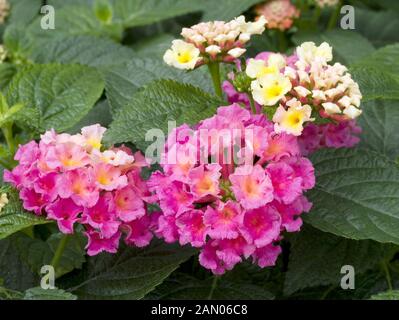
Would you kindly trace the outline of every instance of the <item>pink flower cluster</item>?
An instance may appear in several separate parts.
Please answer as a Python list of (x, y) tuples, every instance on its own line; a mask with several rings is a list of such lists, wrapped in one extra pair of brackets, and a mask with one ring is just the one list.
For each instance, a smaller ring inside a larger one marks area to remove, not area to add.
[(287, 30), (291, 28), (293, 24), (295, 19), (299, 18), (301, 12), (288, 0), (272, 0), (256, 6), (255, 11), (257, 15), (265, 17), (268, 22), (267, 28), (272, 29), (278, 29), (282, 31)]
[(64, 133), (58, 134), (51, 130), (42, 135), (39, 143), (32, 141), (19, 147), (14, 159), (20, 162), (12, 171), (4, 171), (4, 180), (10, 183), (20, 191), (20, 197), (26, 210), (32, 211), (37, 215), (44, 215), (49, 219), (56, 221), (61, 232), (68, 234), (74, 233), (74, 224), (83, 224), (88, 241), (87, 250), (89, 255), (95, 255), (103, 251), (116, 253), (123, 232), (126, 244), (136, 245), (140, 247), (149, 244), (153, 234), (149, 231), (151, 222), (144, 200), (149, 193), (145, 183), (140, 176), (141, 167), (146, 166), (146, 162), (143, 156), (138, 152), (134, 154), (126, 147), (114, 148), (107, 150), (101, 150), (101, 139), (106, 129), (98, 125), (82, 128), (81, 134), (72, 135)]
[(276, 134), (272, 123), (262, 115), (254, 115), (237, 104), (219, 108), (216, 115), (201, 122), (194, 128), (184, 125), (176, 129), (169, 135), (161, 163), (163, 172), (158, 171), (153, 174), (148, 182), (149, 188), (153, 193), (153, 201), (157, 203), (162, 211), (155, 214), (157, 218), (155, 234), (167, 242), (179, 241), (181, 245), (189, 244), (202, 249), (199, 258), (201, 265), (218, 275), (230, 270), (243, 259), (251, 257), (260, 267), (273, 266), (282, 249), (278, 244), (283, 231), (294, 232), (299, 230), (302, 223), (299, 215), (310, 210), (311, 204), (302, 193), (314, 187), (315, 182), (314, 169), (308, 158), (301, 157), (298, 142), (295, 136), (284, 133)]

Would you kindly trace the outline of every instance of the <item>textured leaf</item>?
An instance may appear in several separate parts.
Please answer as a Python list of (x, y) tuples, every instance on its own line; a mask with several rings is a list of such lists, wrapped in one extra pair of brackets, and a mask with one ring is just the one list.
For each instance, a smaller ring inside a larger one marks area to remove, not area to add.
[[(213, 278), (209, 278), (205, 280), (200, 280), (185, 274), (177, 274), (170, 278), (169, 278), (146, 297), (146, 299), (165, 300), (176, 300), (180, 299), (199, 300), (204, 300), (208, 299), (212, 286)], [(218, 280), (217, 285), (212, 295), (212, 299), (219, 300), (236, 300), (240, 299), (247, 300), (268, 300), (273, 299), (273, 295), (265, 289), (259, 286), (242, 281), (226, 280), (223, 277)]]
[(221, 20), (226, 20), (226, 21), (238, 16), (245, 11), (255, 4), (263, 1), (256, 0), (221, 0), (217, 1), (211, 0), (203, 0), (197, 2), (201, 3), (201, 7), (204, 12), (202, 20), (204, 21)]
[(88, 126), (95, 124), (99, 124), (104, 127), (108, 127), (112, 120), (112, 116), (111, 116), (109, 104), (107, 100), (102, 100), (95, 105), (83, 119), (72, 128), (67, 131), (73, 134), (80, 133), (83, 127)]
[(104, 71), (104, 75), (106, 83), (106, 91), (109, 102), (113, 112), (119, 110), (129, 104), (136, 93), (138, 89), (156, 79), (172, 79), (180, 82), (193, 84), (209, 92), (213, 92), (211, 85), (211, 81), (209, 76), (204, 68), (187, 73), (170, 67), (160, 59), (143, 58), (145, 59), (134, 59), (129, 63), (123, 64), (109, 68)]
[[(397, 13), (390, 11), (374, 11), (360, 8), (356, 8), (355, 12), (356, 30), (358, 32), (369, 39), (376, 47), (380, 47), (385, 45), (399, 41), (399, 34), (397, 31), (399, 28), (399, 21)], [(391, 2), (395, 2), (397, 1), (387, 0)]]
[[(31, 269), (35, 273), (40, 274), (42, 266), (51, 264), (51, 262), (60, 240), (63, 235), (60, 232), (52, 235), (45, 241), (38, 239), (33, 239), (23, 234), (19, 234), (15, 238), (15, 245), (21, 257)], [(85, 261), (85, 255), (86, 253), (84, 249), (86, 243), (86, 239), (80, 232), (69, 236), (68, 241), (57, 268), (55, 271), (57, 278), (75, 269), (80, 269)]]
[(118, 253), (112, 255), (108, 254), (102, 254), (88, 259), (88, 264), (85, 276), (84, 281), (70, 290), (82, 299), (142, 299), (147, 293), (151, 291), (173, 272), (179, 265), (190, 257), (195, 251), (191, 248), (178, 246), (176, 245), (172, 246), (157, 242), (144, 249), (140, 249), (129, 247), (119, 249)]
[(0, 64), (0, 90), (2, 90), (3, 91), (9, 83), (16, 72), (17, 70), (15, 66), (9, 63), (4, 63)]
[(172, 41), (176, 38), (169, 34), (162, 34), (157, 36), (145, 39), (135, 44), (133, 48), (139, 57), (144, 58), (149, 58), (162, 60), (163, 56), (167, 49), (171, 48)]
[(311, 158), (316, 170), (317, 186), (307, 194), (314, 205), (312, 210), (304, 219), (317, 228), (344, 237), (355, 239), (370, 239), (382, 242), (388, 242), (399, 243), (399, 170), (394, 162), (380, 154), (369, 150), (355, 149), (340, 149), (336, 150), (324, 150), (316, 153)]
[(96, 16), (93, 6), (82, 3), (82, 4), (64, 6), (56, 10), (55, 29), (51, 30), (46, 30), (41, 28), (41, 17), (34, 20), (26, 30), (27, 34), (34, 39), (43, 41), (47, 39), (50, 40), (62, 36), (70, 36), (87, 35), (108, 37), (119, 40), (121, 38), (123, 29), (120, 25), (114, 24), (103, 24)]
[(399, 150), (398, 146), (399, 136), (399, 131), (396, 126), (399, 122), (399, 100), (375, 100), (361, 104), (362, 106), (363, 113), (358, 121), (363, 130), (361, 137), (361, 145), (367, 148), (389, 157), (393, 160), (396, 160), (399, 156)]
[(193, 124), (214, 114), (216, 109), (220, 104), (219, 100), (195, 87), (170, 80), (159, 80), (151, 83), (136, 95), (133, 100), (118, 112), (115, 118), (105, 136), (106, 141), (113, 143), (128, 142), (132, 142), (143, 149), (149, 143), (145, 141), (145, 135), (148, 130), (153, 129), (161, 129), (166, 134), (169, 120), (174, 121), (179, 125), (184, 123)]
[(363, 67), (367, 69), (371, 67), (391, 74), (399, 79), (399, 44), (393, 44), (395, 45), (390, 45), (380, 49), (362, 59), (355, 64), (355, 66)]
[(161, 0), (163, 1), (155, 0), (114, 0), (113, 3), (115, 17), (114, 22), (120, 22), (125, 27), (131, 27), (147, 25), (169, 18), (200, 10), (202, 8), (200, 5), (200, 1), (180, 0)]
[(42, 0), (9, 0), (10, 5), (11, 9), (10, 17), (8, 18), (7, 23), (12, 24), (27, 25), (38, 15), (40, 11), (40, 7), (42, 6)]
[(76, 300), (77, 298), (78, 297), (61, 289), (43, 289), (40, 287), (34, 287), (36, 288), (31, 288), (27, 290), (26, 290), (24, 295), (23, 300)]
[(21, 260), (14, 244), (14, 235), (8, 238), (0, 240), (0, 278), (2, 278), (4, 283), (1, 284), (8, 289), (17, 290), (22, 291), (37, 285), (39, 282), (39, 277), (31, 271), (29, 267), (25, 262)]
[(390, 291), (384, 292), (371, 296), (370, 300), (399, 300), (399, 290), (394, 290)]
[(399, 99), (399, 77), (395, 76), (390, 73), (388, 73), (382, 69), (371, 66), (365, 65), (356, 65), (350, 68), (350, 72), (355, 80), (359, 85), (363, 96), (363, 102), (364, 102), (376, 99)]
[(76, 65), (62, 65), (51, 64), (47, 65), (36, 65), (25, 68), (16, 74), (9, 86), (7, 94), (7, 99), (10, 105), (23, 102), (27, 107), (38, 109), (39, 119), (32, 119), (32, 123), (36, 123), (36, 127), (42, 131), (51, 128), (61, 131), (70, 128), (86, 115), (100, 97), (103, 91), (104, 84), (100, 74), (94, 69), (88, 67)]
[(360, 241), (350, 240), (319, 231), (306, 225), (301, 232), (296, 235), (290, 250), (290, 260), (288, 266), (288, 270), (286, 274), (284, 291), (286, 295), (290, 295), (296, 291), (310, 287), (329, 285), (339, 286), (342, 277), (341, 270), (342, 266), (346, 265), (350, 265), (354, 267), (356, 276), (375, 267), (383, 258), (384, 254), (383, 245), (372, 241)]
[(49, 221), (41, 217), (36, 216), (32, 213), (26, 212), (22, 207), (21, 200), (20, 202), (18, 192), (10, 187), (3, 187), (0, 189), (0, 193), (7, 193), (9, 203), (1, 210), (0, 215), (0, 240), (16, 232), (31, 226), (36, 225), (49, 223)]
[[(345, 64), (350, 64), (374, 52), (375, 50), (372, 44), (368, 40), (358, 33), (352, 31), (334, 30), (323, 33), (317, 32), (300, 32), (292, 38), (297, 46), (306, 41), (313, 41), (318, 45), (323, 42), (327, 42), (333, 47), (334, 55), (334, 59)], [(352, 49), (356, 46), (356, 50)]]
[(65, 64), (72, 63), (77, 63), (90, 66), (104, 66), (118, 64), (131, 60), (134, 56), (134, 51), (109, 39), (85, 35), (80, 36), (62, 36), (51, 41), (36, 41), (35, 45), (32, 50), (31, 59), (37, 63), (47, 63), (56, 62)]

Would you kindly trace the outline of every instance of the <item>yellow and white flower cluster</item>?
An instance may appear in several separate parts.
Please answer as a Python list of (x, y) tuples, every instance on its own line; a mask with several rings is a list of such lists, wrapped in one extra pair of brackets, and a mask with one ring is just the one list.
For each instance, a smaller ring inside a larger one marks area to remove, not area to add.
[(250, 39), (252, 35), (263, 33), (267, 22), (263, 16), (255, 22), (246, 22), (243, 15), (229, 22), (217, 21), (200, 23), (189, 28), (183, 28), (181, 35), (183, 36), (184, 40), (173, 40), (171, 48), (166, 51), (164, 55), (164, 60), (167, 64), (176, 68), (190, 70), (207, 63), (212, 62), (232, 62), (246, 52), (245, 45)]
[(320, 7), (320, 8), (329, 7), (333, 7), (337, 5), (338, 5), (339, 1), (340, 0), (315, 0), (316, 5)]
[(281, 71), (285, 68), (286, 64), (285, 58), (280, 54), (272, 54), (268, 57), (267, 61), (259, 59), (249, 59), (246, 69), (246, 74), (254, 80), (251, 83), (251, 89), (254, 100), (261, 105), (266, 106), (273, 106), (285, 96), (291, 89), (291, 83), (289, 78), (285, 76)]
[(9, 14), (10, 8), (10, 6), (7, 0), (0, 0), (0, 24), (2, 24), (4, 23), (6, 19)]
[(0, 196), (0, 212), (1, 212), (3, 208), (7, 205), (9, 201), (6, 193), (2, 193)]
[(326, 42), (317, 47), (313, 42), (306, 42), (297, 48), (297, 55), (299, 60), (295, 64), (295, 68), (289, 67), (285, 68), (285, 75), (290, 78), (293, 88), (290, 94), (303, 103), (309, 104), (320, 112), (321, 116), (331, 118), (338, 121), (358, 118), (357, 117), (363, 112), (359, 109), (362, 97), (358, 84), (353, 80), (346, 67), (339, 63), (332, 65), (328, 64), (333, 58), (332, 49)]

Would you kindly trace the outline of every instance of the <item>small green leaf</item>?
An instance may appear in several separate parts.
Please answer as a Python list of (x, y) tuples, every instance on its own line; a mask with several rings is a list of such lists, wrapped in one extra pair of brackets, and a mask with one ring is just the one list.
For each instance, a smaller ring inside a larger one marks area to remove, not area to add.
[(25, 291), (23, 298), (23, 300), (77, 300), (77, 296), (74, 295), (61, 289), (43, 289), (40, 287), (34, 287), (36, 288), (31, 288)]
[(94, 5), (94, 9), (96, 17), (102, 22), (106, 24), (110, 24), (112, 22), (113, 14), (113, 9), (109, 1), (107, 0), (95, 0)]

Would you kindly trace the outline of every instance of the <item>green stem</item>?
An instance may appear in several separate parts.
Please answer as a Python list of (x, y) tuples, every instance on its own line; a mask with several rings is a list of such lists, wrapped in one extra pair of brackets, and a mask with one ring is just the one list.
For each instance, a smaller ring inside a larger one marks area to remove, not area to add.
[(285, 53), (288, 47), (287, 40), (284, 32), (279, 30), (277, 31), (278, 35), (279, 50), (281, 53)]
[(15, 154), (16, 146), (15, 140), (14, 140), (12, 128), (13, 124), (11, 123), (6, 125), (2, 128), (2, 129), (5, 139), (11, 154), (13, 155)]
[(330, 17), (330, 19), (328, 23), (327, 29), (329, 30), (333, 30), (337, 25), (338, 20), (340, 13), (340, 12), (342, 5), (342, 0), (340, 0), (335, 9), (332, 13)]
[(314, 11), (313, 22), (316, 28), (317, 28), (319, 20), (320, 19), (322, 10), (320, 10), (322, 9), (318, 6), (317, 5)]
[(69, 239), (68, 235), (64, 234), (61, 239), (54, 254), (53, 258), (51, 261), (51, 267), (52, 265), (55, 271), (59, 264), (59, 263), (65, 248), (67, 243)]
[(213, 296), (213, 294), (217, 286), (217, 282), (219, 277), (217, 276), (213, 276), (213, 279), (211, 289), (207, 298), (207, 300), (211, 300)]
[(251, 93), (247, 93), (248, 98), (249, 98), (251, 110), (253, 114), (257, 114), (257, 112), (255, 102)]
[(215, 92), (218, 97), (223, 98), (222, 90), (221, 86), (220, 71), (220, 67), (218, 62), (211, 62), (208, 64), (208, 68), (212, 79)]
[(392, 283), (392, 281), (390, 273), (387, 262), (385, 261), (384, 260), (381, 264), (381, 266), (385, 274), (387, 284), (388, 288), (390, 291), (393, 290)]

